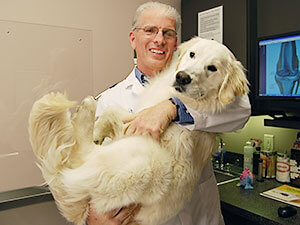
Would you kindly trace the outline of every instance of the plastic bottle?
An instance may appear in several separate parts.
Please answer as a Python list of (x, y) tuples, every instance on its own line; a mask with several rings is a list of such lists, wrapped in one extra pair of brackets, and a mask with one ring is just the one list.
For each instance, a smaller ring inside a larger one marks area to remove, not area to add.
[(218, 149), (216, 153), (217, 153), (217, 158), (218, 162), (219, 166), (218, 164), (219, 169), (223, 169), (224, 167), (226, 154), (226, 150), (223, 149), (225, 148), (223, 148), (225, 144), (221, 138), (220, 139), (219, 147)]
[(246, 167), (252, 172), (253, 172), (253, 155), (254, 149), (251, 142), (249, 141), (247, 141), (245, 146), (244, 147), (244, 171)]
[(258, 161), (258, 172), (257, 179), (256, 180), (260, 182), (262, 182), (263, 181), (262, 176), (262, 165), (263, 167), (262, 163), (263, 165), (263, 161), (264, 160), (260, 159)]

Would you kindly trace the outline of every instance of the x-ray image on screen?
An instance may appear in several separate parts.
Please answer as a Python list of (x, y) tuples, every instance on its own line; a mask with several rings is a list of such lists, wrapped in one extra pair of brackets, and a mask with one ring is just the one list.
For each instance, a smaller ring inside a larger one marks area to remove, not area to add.
[(259, 96), (300, 96), (299, 80), (300, 80), (299, 62), (300, 50), (300, 36), (293, 36), (289, 37), (260, 41), (259, 46), (260, 58), (259, 75)]

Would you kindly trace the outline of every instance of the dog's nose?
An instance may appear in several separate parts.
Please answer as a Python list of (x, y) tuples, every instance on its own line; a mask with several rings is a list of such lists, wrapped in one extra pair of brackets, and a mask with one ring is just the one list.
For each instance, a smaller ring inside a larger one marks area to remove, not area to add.
[(176, 82), (180, 85), (186, 85), (190, 83), (191, 83), (192, 79), (191, 78), (187, 73), (183, 71), (179, 71), (176, 75)]

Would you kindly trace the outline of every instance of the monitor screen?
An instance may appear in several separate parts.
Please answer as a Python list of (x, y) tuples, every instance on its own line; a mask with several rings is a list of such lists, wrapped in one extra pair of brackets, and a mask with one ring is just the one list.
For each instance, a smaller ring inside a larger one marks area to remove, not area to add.
[(272, 97), (291, 98), (300, 96), (300, 89), (299, 85), (300, 77), (299, 67), (300, 59), (300, 34), (295, 34), (291, 35), (287, 35), (276, 37), (259, 39), (258, 43), (259, 51), (259, 59), (258, 94), (259, 97)]

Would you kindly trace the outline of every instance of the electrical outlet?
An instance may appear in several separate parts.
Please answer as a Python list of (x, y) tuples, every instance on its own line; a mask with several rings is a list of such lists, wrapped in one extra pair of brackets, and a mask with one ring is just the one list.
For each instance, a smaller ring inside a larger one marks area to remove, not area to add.
[(264, 134), (264, 150), (273, 151), (274, 149), (274, 135), (268, 134)]

